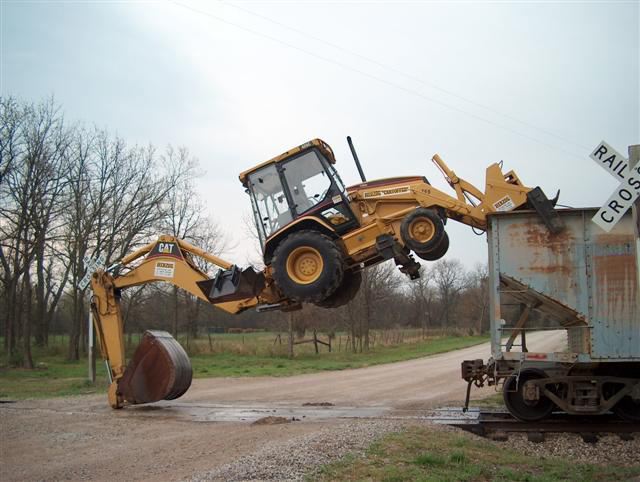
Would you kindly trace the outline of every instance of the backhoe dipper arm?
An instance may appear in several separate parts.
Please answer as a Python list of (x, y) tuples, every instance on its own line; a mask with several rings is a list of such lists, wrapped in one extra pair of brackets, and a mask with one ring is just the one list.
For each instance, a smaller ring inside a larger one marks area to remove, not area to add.
[[(141, 403), (139, 395), (137, 401), (126, 397), (126, 387), (120, 386), (125, 373), (129, 370), (126, 366), (124, 343), (124, 329), (120, 305), (120, 290), (157, 281), (168, 282), (211, 304), (203, 288), (208, 288), (211, 281), (207, 275), (194, 264), (192, 256), (199, 256), (225, 269), (231, 269), (233, 265), (184, 241), (171, 236), (161, 236), (158, 240), (143, 247), (123, 258), (120, 263), (106, 271), (98, 270), (92, 275), (91, 282), (93, 293), (91, 304), (95, 328), (98, 335), (101, 352), (108, 365), (111, 382), (109, 389), (109, 401), (112, 407), (121, 408), (125, 400), (134, 403)], [(241, 300), (214, 304), (214, 306), (234, 314), (257, 305), (258, 301), (257, 297)], [(181, 349), (176, 342), (170, 339)]]

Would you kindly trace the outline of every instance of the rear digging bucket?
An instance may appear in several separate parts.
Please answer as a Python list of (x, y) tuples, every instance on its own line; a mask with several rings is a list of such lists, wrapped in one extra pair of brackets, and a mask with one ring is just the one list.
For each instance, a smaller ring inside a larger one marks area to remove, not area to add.
[(122, 377), (118, 383), (118, 389), (126, 401), (132, 404), (150, 403), (165, 399), (170, 400), (178, 398), (184, 394), (191, 385), (192, 377), (192, 370), (190, 360), (181, 345), (168, 332), (147, 330), (144, 334), (142, 341), (137, 348)]
[(197, 284), (210, 302), (215, 304), (233, 301), (238, 301), (253, 298), (259, 295), (264, 288), (265, 284), (264, 274), (256, 272), (251, 266), (243, 270), (234, 265), (229, 270), (219, 270), (213, 279), (198, 282)]

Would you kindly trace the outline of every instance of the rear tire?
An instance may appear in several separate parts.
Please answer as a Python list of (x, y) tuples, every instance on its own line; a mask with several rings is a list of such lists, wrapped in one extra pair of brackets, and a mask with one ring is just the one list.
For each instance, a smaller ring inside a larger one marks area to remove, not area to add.
[(418, 256), (422, 259), (429, 261), (434, 261), (439, 259), (443, 257), (447, 252), (449, 248), (449, 239), (448, 234), (444, 231), (444, 235), (439, 245), (430, 252), (416, 252), (417, 256)]
[(361, 285), (362, 279), (362, 272), (345, 271), (342, 284), (338, 287), (334, 293), (322, 301), (315, 303), (318, 306), (324, 308), (337, 308), (345, 305), (353, 299), (357, 294)]
[(405, 246), (417, 253), (429, 253), (435, 250), (440, 244), (445, 233), (443, 221), (435, 210), (419, 207), (406, 216), (401, 223), (401, 236)]
[(277, 285), (284, 295), (296, 301), (318, 303), (330, 297), (342, 283), (344, 274), (344, 264), (342, 252), (331, 238), (317, 231), (311, 230), (302, 230), (291, 234), (282, 241), (275, 250), (271, 265), (273, 270), (273, 277)]

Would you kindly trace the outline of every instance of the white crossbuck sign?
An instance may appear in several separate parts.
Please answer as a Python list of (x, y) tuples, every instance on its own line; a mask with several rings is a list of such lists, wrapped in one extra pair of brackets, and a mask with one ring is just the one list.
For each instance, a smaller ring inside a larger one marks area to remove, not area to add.
[(95, 261), (86, 255), (84, 259), (84, 263), (87, 268), (84, 277), (79, 281), (78, 285), (80, 289), (85, 289), (88, 285), (90, 281), (92, 275), (96, 269), (104, 267), (105, 259), (104, 255), (102, 253)]
[(602, 141), (594, 150), (589, 157), (597, 163), (613, 176), (620, 181), (620, 184), (607, 201), (591, 220), (605, 231), (609, 232), (617, 223), (624, 214), (633, 204), (640, 194), (640, 163), (633, 167), (630, 166), (628, 160), (604, 141)]

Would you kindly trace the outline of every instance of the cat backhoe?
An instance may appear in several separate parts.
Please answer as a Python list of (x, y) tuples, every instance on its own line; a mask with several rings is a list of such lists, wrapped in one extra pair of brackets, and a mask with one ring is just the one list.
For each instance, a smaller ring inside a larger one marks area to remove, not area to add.
[[(156, 281), (169, 282), (230, 313), (239, 313), (248, 309), (284, 311), (298, 309), (302, 303), (312, 303), (325, 308), (336, 308), (351, 301), (360, 289), (362, 270), (392, 258), (401, 271), (412, 279), (418, 278), (420, 265), (413, 256), (432, 262), (444, 256), (450, 246), (445, 224), (449, 218), (483, 231), (486, 227), (488, 213), (527, 208), (536, 209), (552, 233), (563, 229), (554, 207), (557, 197), (550, 201), (540, 188), (525, 187), (513, 170), (504, 174), (500, 164), (492, 164), (487, 168), (484, 192), (456, 175), (436, 153), (432, 159), (455, 192), (455, 197), (435, 189), (424, 176), (409, 176), (367, 181), (350, 138), (349, 145), (361, 177), (361, 183), (346, 188), (334, 166), (336, 161), (331, 147), (317, 138), (240, 174), (240, 180), (249, 196), (264, 257), (264, 269), (257, 271), (250, 267), (243, 270), (180, 239), (164, 236), (131, 254), (107, 270), (97, 270), (90, 279), (93, 291), (92, 310), (103, 356), (107, 362), (110, 379), (109, 400), (112, 407), (177, 398), (187, 390), (191, 382), (191, 365), (182, 347), (167, 332), (147, 331), (128, 365), (125, 364), (123, 329), (119, 298), (121, 289)], [(196, 266), (194, 256), (220, 267), (212, 278)]]

